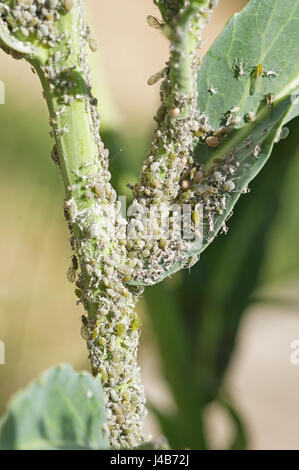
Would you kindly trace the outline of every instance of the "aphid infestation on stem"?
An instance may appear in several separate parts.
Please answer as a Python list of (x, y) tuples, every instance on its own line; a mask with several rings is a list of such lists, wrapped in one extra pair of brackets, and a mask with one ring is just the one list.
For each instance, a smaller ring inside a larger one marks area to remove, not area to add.
[[(163, 18), (148, 16), (147, 23), (170, 40), (170, 56), (165, 66), (148, 79), (149, 86), (160, 82), (160, 105), (155, 116), (156, 127), (149, 152), (143, 163), (139, 182), (131, 186), (134, 198), (125, 219), (117, 199), (117, 195), (110, 182), (109, 151), (105, 148), (100, 135), (101, 118), (97, 110), (98, 100), (93, 94), (87, 49), (96, 52), (97, 46), (86, 23), (82, 0), (0, 0), (0, 36), (2, 47), (6, 52), (26, 58), (40, 78), (50, 115), (51, 135), (55, 141), (51, 156), (60, 169), (65, 187), (64, 213), (71, 235), (72, 260), (67, 276), (75, 285), (75, 293), (85, 312), (81, 319), (81, 334), (86, 342), (93, 375), (101, 378), (105, 398), (107, 419), (105, 430), (113, 448), (136, 447), (148, 439), (142, 428), (146, 414), (145, 397), (137, 356), (141, 322), (134, 308), (145, 286), (158, 282), (170, 273), (183, 267), (190, 268), (198, 259), (201, 252), (215, 237), (220, 230), (227, 232), (226, 222), (237, 199), (263, 164), (264, 143), (269, 133), (277, 130), (271, 120), (281, 105), (270, 89), (261, 98), (261, 107), (245, 109), (242, 103), (236, 101), (222, 108), (220, 124), (213, 127), (210, 112), (199, 108), (198, 76), (201, 65), (202, 32), (217, 2), (209, 0), (155, 0)], [(245, 83), (251, 94), (259, 96), (262, 80), (268, 83), (279, 76), (273, 69), (266, 70), (261, 62), (250, 69), (242, 58), (232, 58), (230, 72), (237, 88)], [(208, 95), (209, 103), (218, 102), (224, 94), (216, 75), (206, 82), (201, 92)], [(187, 209), (190, 216), (188, 237), (184, 237), (182, 220)], [(113, 219), (113, 228), (107, 223)]]

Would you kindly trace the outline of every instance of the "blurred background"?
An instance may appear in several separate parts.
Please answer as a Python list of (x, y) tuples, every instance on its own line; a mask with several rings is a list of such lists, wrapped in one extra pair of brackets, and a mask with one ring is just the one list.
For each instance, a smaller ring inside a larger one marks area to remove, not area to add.
[[(291, 342), (299, 338), (299, 251), (297, 247), (299, 185), (298, 119), (289, 124), (290, 137), (277, 145), (269, 162), (251, 186), (251, 192), (239, 201), (227, 236), (221, 235), (203, 255), (197, 265), (148, 290), (138, 308), (143, 320), (140, 359), (150, 410), (145, 427), (157, 438), (164, 434), (173, 448), (299, 449), (299, 367), (290, 363)], [(0, 243), (0, 338), (6, 346), (6, 365), (0, 365), (0, 410), (1, 414), (11, 394), (37, 376), (48, 366), (67, 361), (78, 369), (88, 369), (86, 346), (80, 336), (82, 307), (77, 307), (72, 285), (65, 278), (71, 259), (69, 237), (63, 216), (63, 193), (62, 180), (50, 158), (52, 143), (49, 135), (48, 116), (38, 80), (24, 61), (17, 61), (0, 53), (0, 79), (5, 83), (5, 104), (0, 106), (0, 206), (1, 220)], [(163, 66), (168, 54), (168, 43), (159, 33), (147, 26), (146, 15), (158, 13), (151, 0), (87, 0), (93, 35), (100, 49), (92, 58), (101, 110), (104, 116), (103, 137), (109, 146), (114, 183), (122, 194), (126, 194), (126, 183), (136, 183), (141, 162), (147, 151), (153, 128), (153, 116), (158, 106), (159, 88), (146, 86), (147, 78)], [(246, 0), (222, 0), (205, 34), (205, 53), (231, 15), (244, 7)]]

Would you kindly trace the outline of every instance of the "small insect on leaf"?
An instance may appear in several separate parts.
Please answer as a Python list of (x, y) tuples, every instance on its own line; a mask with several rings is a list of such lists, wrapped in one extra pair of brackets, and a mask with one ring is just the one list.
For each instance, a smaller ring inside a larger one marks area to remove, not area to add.
[(189, 259), (186, 267), (190, 269), (190, 268), (196, 264), (199, 258), (199, 256), (198, 255), (194, 255), (189, 258), (191, 259)]
[(252, 95), (256, 92), (260, 92), (261, 91), (263, 72), (263, 65), (259, 63), (256, 67), (254, 67), (251, 74), (251, 78), (250, 95)]
[(241, 77), (245, 75), (245, 65), (241, 59), (236, 59), (234, 63), (233, 69), (235, 77), (236, 78), (237, 78)]
[(274, 99), (273, 100), (273, 95), (270, 93), (268, 93), (266, 97), (267, 104), (270, 111), (273, 107)]
[(216, 148), (220, 146), (221, 142), (221, 141), (218, 137), (214, 136), (210, 136), (206, 138), (205, 143), (211, 148)]
[(192, 218), (195, 226), (198, 226), (200, 223), (200, 214), (198, 210), (196, 209), (195, 209), (192, 214)]

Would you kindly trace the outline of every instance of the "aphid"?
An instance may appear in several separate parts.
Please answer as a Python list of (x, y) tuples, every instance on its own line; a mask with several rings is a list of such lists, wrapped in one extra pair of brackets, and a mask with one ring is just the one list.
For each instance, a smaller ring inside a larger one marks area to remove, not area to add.
[(167, 110), (166, 106), (164, 104), (160, 104), (162, 105), (158, 108), (155, 118), (155, 120), (159, 123), (163, 122), (165, 118)]
[(83, 339), (86, 340), (88, 339), (90, 334), (89, 329), (89, 324), (88, 319), (86, 316), (82, 315), (81, 318), (81, 328), (80, 332)]
[(256, 67), (254, 67), (252, 72), (251, 75), (251, 79), (250, 94), (252, 95), (256, 92), (260, 92), (261, 90), (262, 81), (263, 73), (263, 65), (259, 63)]
[(94, 223), (88, 228), (87, 233), (87, 237), (90, 238), (98, 238), (99, 234), (99, 228), (98, 224)]
[(245, 66), (240, 58), (235, 60), (234, 69), (235, 77), (238, 78), (245, 75)]
[(90, 38), (88, 42), (89, 47), (92, 52), (96, 52), (98, 48), (97, 43), (94, 39)]
[(226, 235), (228, 231), (228, 228), (225, 222), (224, 222), (222, 226), (222, 233), (224, 233)]
[(96, 97), (92, 97), (90, 101), (91, 105), (97, 107), (98, 105), (98, 99)]
[(274, 141), (276, 143), (277, 143), (281, 140), (283, 140), (287, 138), (289, 134), (289, 129), (287, 127), (283, 127), (278, 133)]
[(256, 120), (256, 116), (254, 112), (250, 111), (249, 111), (246, 116), (247, 120), (252, 123), (254, 123)]
[(64, 0), (64, 7), (67, 12), (68, 12), (72, 9), (73, 5), (73, 0)]
[(187, 266), (186, 267), (190, 269), (190, 268), (196, 264), (199, 258), (198, 255), (194, 255), (190, 257), (187, 263)]
[(65, 208), (71, 220), (71, 222), (74, 222), (76, 219), (78, 212), (78, 211), (75, 199), (72, 196), (69, 200), (65, 201)]
[(254, 150), (253, 154), (255, 158), (257, 158), (261, 151), (261, 147), (260, 144), (257, 144), (254, 149)]
[(220, 183), (225, 179), (222, 174), (221, 172), (217, 171), (215, 171), (214, 174), (215, 181), (218, 183)]
[(175, 118), (179, 116), (181, 112), (179, 108), (177, 107), (173, 108), (170, 111), (170, 116), (171, 118)]
[(147, 84), (151, 86), (155, 84), (161, 79), (164, 77), (165, 73), (165, 68), (160, 71), (154, 74), (148, 79)]
[(59, 165), (59, 159), (57, 149), (57, 147), (55, 143), (54, 145), (51, 152), (51, 157), (54, 163)]
[(214, 221), (213, 217), (211, 213), (208, 214), (209, 228), (209, 232), (214, 232)]
[(278, 77), (278, 73), (273, 70), (268, 70), (270, 71), (266, 71), (264, 72), (264, 76), (265, 76), (269, 78), (274, 78)]
[(250, 191), (249, 187), (247, 186), (245, 186), (242, 190), (242, 194), (248, 194)]
[(218, 137), (214, 136), (210, 136), (206, 138), (205, 143), (211, 148), (216, 148), (220, 146), (221, 142), (221, 141)]
[(289, 130), (287, 127), (283, 127), (281, 130), (280, 139), (283, 140), (287, 138), (288, 136), (290, 131)]
[(213, 95), (217, 94), (217, 89), (212, 86), (210, 86), (208, 90), (211, 95)]
[(49, 0), (49, 6), (51, 9), (55, 9), (56, 8), (58, 4), (58, 0)]
[(187, 180), (183, 180), (181, 184), (181, 187), (183, 191), (187, 191), (190, 187), (190, 182)]
[(200, 214), (198, 210), (196, 209), (195, 209), (192, 214), (192, 218), (195, 226), (198, 226), (200, 223)]
[(230, 128), (232, 126), (236, 126), (241, 120), (240, 116), (237, 115), (237, 114), (240, 110), (241, 109), (237, 106), (234, 106), (226, 115), (226, 126)]
[(100, 183), (96, 183), (94, 186), (94, 190), (96, 194), (99, 198), (104, 198), (106, 193), (106, 191), (104, 185)]
[(232, 125), (228, 126), (223, 126), (218, 129), (217, 128), (214, 132), (214, 136), (224, 137), (228, 135), (234, 130), (234, 126)]
[(148, 15), (147, 18), (147, 22), (149, 26), (155, 29), (160, 29), (163, 24), (155, 17), (151, 15)]
[(78, 269), (78, 261), (76, 256), (74, 254), (72, 257), (72, 261), (71, 265), (68, 269), (67, 274), (67, 279), (72, 283), (75, 281), (76, 277), (76, 272)]
[(232, 180), (228, 180), (224, 183), (223, 188), (226, 192), (232, 192), (235, 188), (235, 184)]
[(273, 108), (274, 98), (273, 100), (273, 95), (270, 93), (269, 92), (266, 96), (266, 99), (269, 110), (270, 110)]

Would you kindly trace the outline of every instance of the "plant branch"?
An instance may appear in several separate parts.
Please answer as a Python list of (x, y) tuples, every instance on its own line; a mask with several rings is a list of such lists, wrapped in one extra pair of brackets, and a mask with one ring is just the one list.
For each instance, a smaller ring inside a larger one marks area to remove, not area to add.
[[(194, 149), (200, 138), (208, 129), (206, 116), (197, 110), (197, 77), (201, 62), (199, 53), (202, 42), (202, 29), (209, 20), (214, 5), (210, 1), (172, 2), (160, 0), (156, 2), (166, 23), (160, 28), (170, 39), (170, 58), (161, 76), (165, 75), (161, 85), (161, 104), (155, 117), (157, 127), (151, 149), (142, 168), (141, 183), (134, 188), (135, 199), (131, 207), (132, 215), (129, 219), (129, 226), (136, 230), (139, 214), (149, 212), (148, 216), (143, 217), (145, 226), (141, 230), (137, 229), (140, 248), (129, 241), (128, 251), (133, 250), (143, 260), (141, 269), (137, 270), (134, 279), (135, 284), (153, 284), (159, 281), (165, 271), (169, 271), (174, 263), (178, 261), (187, 265), (190, 257), (189, 241), (178, 236), (177, 220), (180, 216), (183, 204), (190, 204), (194, 224), (191, 228), (195, 237), (200, 237), (199, 210), (197, 206), (198, 198), (192, 198), (191, 183), (198, 183), (202, 168), (193, 161)], [(150, 213), (154, 204), (156, 213), (160, 213), (160, 222), (156, 218), (153, 222)], [(155, 81), (150, 78), (150, 83)], [(191, 261), (197, 261), (197, 257)]]
[[(137, 363), (140, 322), (134, 308), (140, 289), (126, 287), (125, 283), (133, 269), (127, 261), (125, 246), (125, 222), (116, 199), (116, 194), (110, 183), (110, 173), (108, 167), (108, 152), (104, 147), (99, 134), (100, 120), (97, 110), (97, 100), (93, 97), (86, 49), (90, 40), (81, 0), (49, 0), (42, 2), (0, 2), (1, 22), (0, 36), (6, 52), (23, 55), (37, 72), (40, 78), (50, 115), (51, 134), (56, 140), (51, 156), (61, 169), (66, 192), (65, 215), (71, 234), (71, 244), (74, 254), (68, 276), (72, 282), (77, 278), (75, 292), (89, 316), (83, 317), (82, 334), (86, 338), (93, 375), (101, 374), (105, 397), (107, 421), (106, 429), (112, 447), (134, 447), (140, 445), (147, 438), (142, 431), (142, 422), (146, 413), (144, 392)], [(77, 276), (78, 260), (81, 268)]]

